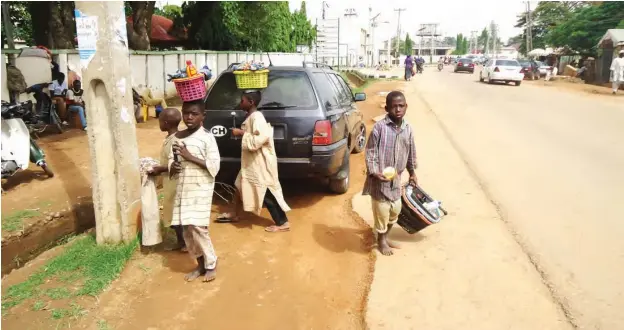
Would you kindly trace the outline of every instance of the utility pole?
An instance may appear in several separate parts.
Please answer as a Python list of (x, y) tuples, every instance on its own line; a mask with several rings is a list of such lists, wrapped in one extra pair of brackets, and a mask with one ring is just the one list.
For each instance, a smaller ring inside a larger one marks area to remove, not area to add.
[(96, 224), (96, 237), (98, 244), (128, 242), (136, 238), (141, 203), (139, 162), (133, 105), (129, 55), (127, 44), (126, 24), (123, 1), (101, 1), (95, 2), (77, 1), (75, 5), (75, 13), (84, 89), (88, 127), (87, 131), (91, 162), (93, 198)]
[(530, 7), (530, 1), (527, 1), (526, 4), (527, 11), (526, 12), (526, 19), (527, 23), (526, 32), (526, 50), (527, 54), (533, 49), (532, 42), (532, 13)]
[(325, 20), (326, 16), (326, 8), (330, 7), (329, 6), (326, 1), (323, 1), (322, 4), (322, 19)]
[(400, 26), (401, 12), (407, 10), (404, 8), (400, 8), (398, 9), (394, 9), (394, 11), (398, 12), (397, 27), (397, 32), (396, 49), (397, 59), (399, 58), (400, 46), (400, 31), (401, 33)]
[(470, 48), (470, 50), (472, 54), (476, 54), (478, 49), (478, 44), (477, 35), (478, 31), (471, 31)]
[[(350, 55), (348, 51), (352, 44), (358, 45), (360, 42), (360, 29), (358, 25), (357, 32), (351, 19), (350, 18), (355, 16), (355, 17), (359, 16), (354, 8), (346, 9), (344, 14), (346, 25), (346, 31), (348, 36), (346, 44), (347, 48), (347, 52), (345, 55), (347, 59), (347, 67), (350, 63), (349, 58)], [(352, 40), (357, 36), (357, 41)]]

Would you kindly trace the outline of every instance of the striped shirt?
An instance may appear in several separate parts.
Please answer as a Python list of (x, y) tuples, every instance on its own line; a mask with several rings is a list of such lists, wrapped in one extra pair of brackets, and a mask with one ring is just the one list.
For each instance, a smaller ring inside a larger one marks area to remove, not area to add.
[[(367, 177), (364, 186), (363, 195), (369, 195), (376, 200), (382, 200), (395, 201), (400, 199), (401, 195), (401, 175), (404, 170), (413, 171), (416, 167), (416, 151), (413, 136), (413, 132), (411, 127), (404, 119), (400, 127), (395, 124), (387, 115), (385, 118), (374, 125), (366, 147), (366, 155)], [(383, 182), (371, 175), (377, 173), (381, 174), (385, 167), (394, 167), (398, 174), (389, 182)]]
[[(176, 182), (176, 190), (173, 202), (173, 209), (171, 225), (189, 225), (205, 227), (209, 225), (211, 212), (212, 200), (215, 183), (215, 179), (220, 167), (220, 157), (218, 147), (215, 139), (213, 135), (204, 129), (202, 127), (189, 136), (181, 139), (174, 137), (173, 143), (183, 143), (186, 147), (190, 154), (205, 161), (207, 170), (181, 157), (179, 159), (183, 170), (177, 175)], [(174, 156), (171, 148), (168, 157), (168, 165), (170, 170), (174, 160)]]

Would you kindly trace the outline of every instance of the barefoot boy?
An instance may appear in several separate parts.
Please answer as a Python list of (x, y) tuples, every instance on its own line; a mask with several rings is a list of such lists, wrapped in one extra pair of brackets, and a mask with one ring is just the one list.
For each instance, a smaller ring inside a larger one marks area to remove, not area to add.
[(205, 282), (211, 281), (216, 278), (216, 272), (217, 258), (208, 231), (215, 180), (220, 167), (220, 156), (216, 141), (213, 135), (203, 128), (204, 114), (204, 105), (202, 101), (184, 103), (182, 109), (182, 117), (187, 129), (176, 133), (173, 145), (173, 150), (169, 155), (170, 172), (177, 176), (177, 187), (174, 202), (172, 221), (172, 225), (181, 225), (183, 229), (183, 235), (189, 254), (196, 259), (198, 266), (195, 270), (185, 276), (186, 281), (191, 281), (202, 275)]
[[(416, 186), (417, 180), (415, 172), (416, 162), (416, 153), (411, 126), (403, 118), (407, 109), (406, 97), (400, 91), (392, 91), (387, 95), (385, 109), (388, 116), (374, 125), (366, 147), (366, 156), (367, 176), (362, 194), (371, 196), (374, 219), (374, 228), (378, 236), (378, 248), (383, 255), (393, 255), (392, 248), (398, 248), (398, 245), (387, 240), (388, 232), (397, 221), (401, 208), (401, 174), (406, 168), (410, 176), (410, 183)], [(387, 179), (382, 173), (387, 166), (396, 169), (396, 175), (391, 179)]]
[[(264, 203), (276, 225), (265, 227), (265, 231), (274, 233), (290, 231), (290, 226), (286, 213), (291, 210), (283, 198), (282, 189), (278, 178), (277, 159), (275, 151), (273, 137), (273, 129), (261, 112), (256, 109), (261, 100), (261, 92), (255, 91), (242, 94), (240, 106), (248, 114), (242, 125), (242, 129), (232, 128), (232, 135), (242, 137), (241, 169), (234, 184), (240, 193), (244, 211), (260, 214)], [(226, 215), (221, 216), (223, 223), (223, 218), (229, 218), (236, 222), (236, 215)]]
[(178, 225), (171, 225), (172, 219), (174, 199), (176, 191), (176, 181), (172, 179), (168, 172), (168, 164), (169, 154), (172, 150), (173, 142), (178, 131), (178, 127), (182, 117), (180, 111), (175, 108), (167, 108), (159, 115), (159, 120), (160, 130), (168, 134), (163, 144), (160, 155), (160, 166), (154, 167), (150, 175), (159, 176), (163, 174), (163, 217), (162, 222), (165, 226), (169, 226), (175, 230), (177, 241), (177, 246), (174, 250), (181, 250), (185, 253), (186, 249), (182, 233), (182, 227)]

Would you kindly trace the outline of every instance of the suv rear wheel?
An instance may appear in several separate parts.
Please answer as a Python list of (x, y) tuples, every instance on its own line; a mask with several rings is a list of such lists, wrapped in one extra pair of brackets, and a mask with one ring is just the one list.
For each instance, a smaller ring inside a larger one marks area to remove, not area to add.
[(348, 149), (346, 153), (344, 159), (342, 168), (336, 176), (329, 178), (329, 189), (333, 192), (339, 194), (343, 194), (347, 192), (349, 188), (350, 182), (350, 165), (349, 154)]
[(366, 146), (366, 126), (362, 123), (361, 123), (358, 131), (358, 135), (353, 139), (354, 146), (353, 151), (353, 153), (360, 153), (364, 151)]

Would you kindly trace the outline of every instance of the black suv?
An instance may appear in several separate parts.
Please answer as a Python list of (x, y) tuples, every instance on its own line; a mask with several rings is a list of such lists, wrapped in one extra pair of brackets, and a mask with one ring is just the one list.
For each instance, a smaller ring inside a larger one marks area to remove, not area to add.
[[(349, 157), (350, 153), (360, 153), (366, 148), (366, 127), (363, 121), (363, 116), (355, 106), (355, 102), (364, 101), (367, 96), (363, 93), (354, 94), (341, 75), (328, 66), (318, 63), (304, 62), (302, 66), (269, 66), (268, 87), (262, 91), (262, 100), (258, 108), (273, 127), (275, 147), (278, 159), (278, 167), (280, 178), (300, 178), (313, 177), (328, 178), (329, 188), (336, 193), (344, 193), (348, 190), (350, 173)], [(209, 90), (206, 100), (206, 117), (204, 125), (216, 138), (221, 156), (221, 174), (231, 179), (240, 169), (241, 143), (240, 138), (233, 137), (229, 128), (240, 127), (245, 118), (245, 112), (239, 109), (242, 91), (237, 88), (231, 64), (229, 69), (220, 74)]]

